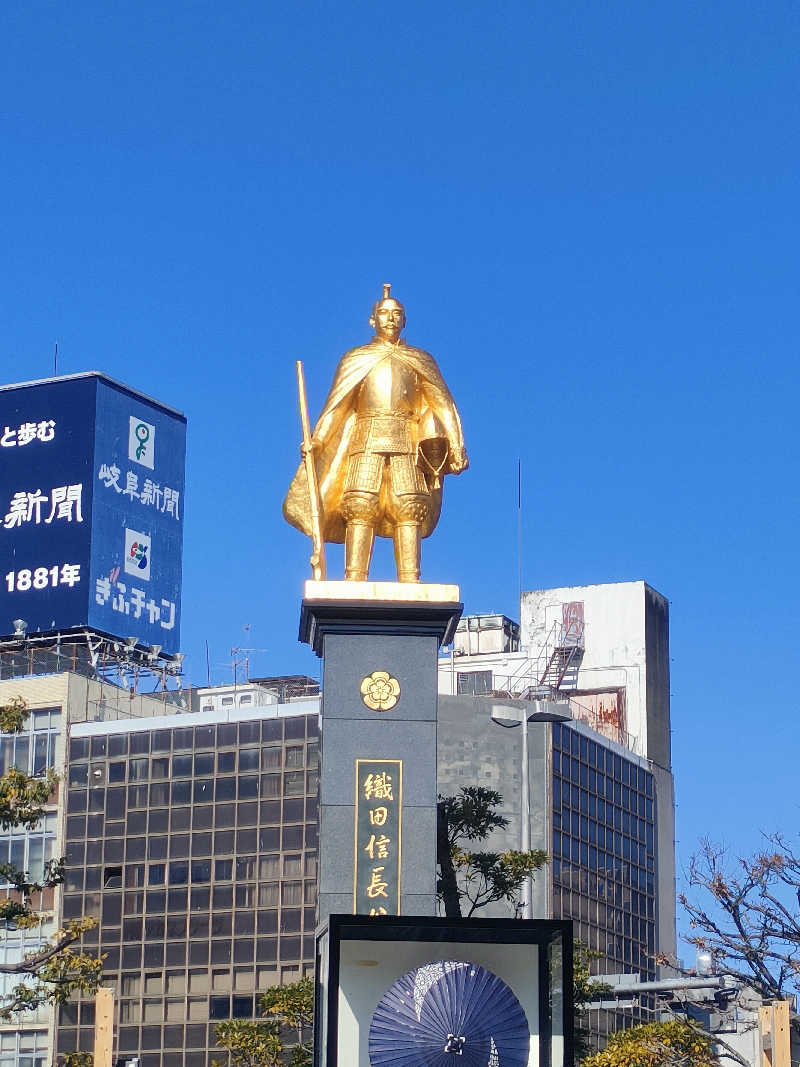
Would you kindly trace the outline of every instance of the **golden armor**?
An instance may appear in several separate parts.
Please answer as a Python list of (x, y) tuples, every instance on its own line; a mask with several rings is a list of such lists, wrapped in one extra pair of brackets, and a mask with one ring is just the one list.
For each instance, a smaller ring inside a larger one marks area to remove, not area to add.
[(404, 306), (390, 295), (390, 285), (384, 285), (384, 297), (374, 305), (370, 322), (376, 334), (368, 344), (345, 353), (338, 366), (327, 401), (313, 431), (301, 450), (304, 458), (291, 485), (283, 508), (285, 519), (315, 540), (315, 577), (324, 578), (324, 542), (345, 542), (345, 580), (366, 581), (376, 535), (393, 538), (398, 581), (420, 581), (420, 541), (432, 532), (440, 516), (443, 475), (461, 473), (468, 465), (459, 416), (451, 395), (431, 354), (407, 344), (400, 336), (406, 321)]

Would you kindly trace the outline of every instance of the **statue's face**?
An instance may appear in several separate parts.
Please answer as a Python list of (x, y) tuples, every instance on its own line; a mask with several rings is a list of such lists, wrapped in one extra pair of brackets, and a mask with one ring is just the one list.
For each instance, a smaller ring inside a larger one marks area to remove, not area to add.
[(373, 323), (377, 336), (385, 340), (393, 342), (397, 341), (405, 325), (405, 314), (402, 306), (394, 301), (387, 301), (378, 308)]

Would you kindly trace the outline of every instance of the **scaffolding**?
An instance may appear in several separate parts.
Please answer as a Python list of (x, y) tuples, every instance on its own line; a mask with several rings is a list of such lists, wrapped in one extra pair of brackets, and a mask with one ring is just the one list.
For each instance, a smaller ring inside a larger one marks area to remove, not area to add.
[(140, 693), (161, 694), (166, 702), (181, 703), (182, 693), (181, 683), (183, 654), (165, 655), (159, 646), (142, 646), (133, 638), (122, 640), (87, 629), (79, 632), (44, 635), (18, 632), (11, 637), (0, 640), (0, 680), (57, 674), (69, 671), (92, 680), (109, 683), (132, 694)]

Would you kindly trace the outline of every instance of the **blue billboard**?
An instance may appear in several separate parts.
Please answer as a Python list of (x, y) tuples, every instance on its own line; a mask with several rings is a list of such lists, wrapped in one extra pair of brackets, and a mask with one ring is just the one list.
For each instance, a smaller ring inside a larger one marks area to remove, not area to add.
[(168, 655), (179, 651), (186, 421), (182, 415), (96, 372), (0, 388), (0, 636), (14, 633), (13, 619), (25, 620), (28, 634), (76, 631), (84, 628), (162, 648)]

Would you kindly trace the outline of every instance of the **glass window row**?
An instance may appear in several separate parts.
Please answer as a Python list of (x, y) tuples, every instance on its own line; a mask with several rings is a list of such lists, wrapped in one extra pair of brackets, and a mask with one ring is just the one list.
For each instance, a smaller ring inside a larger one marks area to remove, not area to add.
[[(180, 1023), (168, 1023), (164, 1025), (146, 1025), (142, 1027), (124, 1024), (119, 1027), (118, 1046), (121, 1053), (173, 1048), (193, 1050), (186, 1053), (184, 1061), (183, 1053), (176, 1053), (180, 1058), (176, 1061), (166, 1059), (171, 1053), (164, 1052), (164, 1067), (178, 1067), (185, 1063), (185, 1067), (205, 1067), (207, 1048), (210, 1063), (213, 1056), (220, 1057), (220, 1049), (216, 1044), (215, 1023), (189, 1021), (184, 1027), (185, 1013)], [(59, 1026), (57, 1048), (61, 1053), (78, 1049), (89, 1051), (93, 1049), (94, 1030), (86, 1026), (76, 1027)], [(205, 1003), (205, 1015), (201, 1017), (208, 1021), (209, 998), (191, 998), (192, 1019), (201, 1013), (195, 1002)], [(141, 1067), (159, 1067), (162, 1059), (157, 1051), (147, 1061), (148, 1052), (144, 1052)], [(285, 982), (294, 980), (291, 969), (286, 970)]]
[(314, 741), (307, 746), (303, 744), (257, 748), (245, 748), (237, 750), (168, 756), (139, 756), (124, 760), (104, 760), (93, 762), (72, 762), (69, 771), (69, 785), (97, 785), (106, 782), (145, 781), (149, 779), (161, 780), (171, 778), (200, 777), (218, 774), (264, 770), (299, 769), (318, 766), (319, 756), (318, 744)]
[[(87, 853), (88, 858), (108, 864), (136, 863), (147, 860), (186, 859), (189, 845), (180, 839), (187, 835), (162, 835), (146, 837), (108, 838)], [(235, 830), (237, 860), (245, 861), (245, 855), (258, 853), (293, 852), (304, 849), (312, 850), (317, 847), (318, 831), (316, 823), (243, 829)], [(79, 857), (78, 843), (68, 842), (66, 849), (69, 868), (82, 866), (83, 856)]]
[(253, 883), (245, 885), (216, 884), (212, 887), (177, 888), (168, 890), (150, 889), (146, 891), (127, 889), (124, 894), (117, 892), (91, 893), (67, 893), (63, 899), (63, 913), (65, 918), (75, 918), (82, 914), (100, 914), (101, 908), (105, 916), (110, 917), (116, 908), (119, 914), (136, 915), (146, 912), (150, 914), (184, 910), (201, 911), (209, 908), (258, 907), (266, 908), (280, 905), (292, 907), (304, 904), (314, 904), (315, 882), (298, 880), (269, 883)]
[(216, 827), (254, 826), (258, 823), (269, 826), (317, 820), (318, 810), (317, 795), (304, 797), (291, 797), (259, 802), (245, 801), (217, 806), (204, 805), (172, 807), (167, 810), (129, 810), (123, 822), (122, 817), (107, 809), (114, 807), (115, 799), (106, 797), (106, 811), (82, 815), (72, 815), (67, 818), (67, 841), (74, 842), (85, 837), (93, 841), (106, 836), (137, 835), (190, 830), (208, 830), (216, 823)]
[(177, 916), (154, 916), (126, 918), (120, 923), (119, 915), (104, 917), (102, 930), (97, 941), (102, 940), (103, 944), (128, 944), (141, 940), (147, 945), (166, 940), (188, 940), (195, 940), (256, 933), (260, 936), (300, 933), (304, 929), (306, 933), (313, 932), (315, 925), (315, 909), (311, 906), (302, 908), (285, 905), (279, 915), (277, 907), (266, 910), (246, 910)]
[(643, 980), (655, 979), (655, 948), (650, 949), (639, 941), (616, 933), (598, 930), (585, 920), (578, 922), (576, 917), (571, 914), (571, 902), (566, 902), (562, 905), (554, 901), (554, 907), (559, 913), (558, 917), (571, 918), (575, 921), (576, 935), (583, 943), (591, 946), (602, 953), (605, 958), (598, 963), (604, 970), (613, 971), (615, 962), (623, 965), (620, 969), (624, 971), (640, 971)]
[(304, 936), (287, 934), (277, 938), (247, 938), (192, 941), (187, 943), (107, 945), (103, 945), (103, 980), (118, 970), (138, 970), (156, 967), (214, 966), (235, 964), (274, 963), (278, 961), (295, 965), (300, 961), (310, 959), (313, 952), (313, 933)]
[(186, 781), (168, 781), (140, 786), (130, 786), (117, 789), (73, 787), (69, 789), (67, 811), (72, 814), (88, 811), (104, 811), (111, 818), (122, 818), (127, 808), (143, 808), (194, 803), (226, 802), (237, 800), (316, 794), (319, 771), (309, 771), (288, 771), (283, 774), (247, 775)]
[(149, 731), (111, 732), (91, 737), (72, 738), (70, 744), (70, 760), (84, 760), (91, 757), (137, 755), (153, 752), (162, 752), (213, 749), (254, 744), (262, 742), (281, 742), (317, 738), (319, 733), (318, 715), (293, 715), (242, 722)]
[(562, 762), (561, 755), (574, 757), (593, 769), (603, 771), (609, 776), (624, 784), (637, 788), (649, 797), (653, 797), (653, 781), (652, 774), (632, 761), (562, 724), (554, 724), (553, 733), (554, 765), (558, 765)]
[[(314, 851), (261, 856), (258, 860), (254, 855), (234, 858), (211, 858), (210, 845), (199, 847), (200, 855), (210, 855), (208, 860), (192, 860), (186, 873), (176, 865), (174, 873), (170, 868), (169, 877), (178, 879), (188, 872), (192, 881), (210, 881), (212, 870), (214, 881), (249, 881), (257, 878), (261, 881), (265, 881), (316, 876), (317, 858)], [(166, 884), (165, 864), (150, 864), (148, 869), (144, 864), (108, 865), (100, 866), (67, 868), (65, 878), (65, 891), (70, 892), (104, 889), (139, 888), (147, 884)], [(231, 851), (231, 848), (217, 851)]]
[(617, 832), (613, 832), (612, 840), (606, 842), (606, 848), (573, 838), (569, 834), (553, 830), (552, 857), (566, 859), (595, 871), (601, 870), (612, 871), (619, 867), (620, 860), (629, 862), (634, 866), (638, 865), (643, 871), (648, 869), (646, 848)]
[[(253, 932), (249, 928), (253, 925), (250, 916), (255, 915), (255, 933), (260, 937), (299, 933), (304, 929), (307, 934), (314, 931), (315, 913), (313, 903), (309, 903), (308, 896), (297, 901), (305, 906), (284, 905), (279, 912), (277, 907), (250, 911), (181, 914), (124, 916), (120, 924), (120, 919), (106, 920), (103, 925), (85, 933), (82, 939), (83, 946), (93, 948), (101, 943), (130, 943), (145, 940), (145, 966), (147, 966), (147, 950), (157, 942), (178, 940), (185, 944), (189, 940), (229, 936), (242, 924), (242, 932)], [(175, 955), (181, 956), (177, 948)]]
[(134, 998), (157, 995), (175, 998), (188, 994), (259, 991), (264, 991), (278, 983), (277, 969), (275, 965), (256, 966), (190, 969), (143, 972), (122, 972), (116, 986), (122, 998)]
[(597, 811), (600, 818), (609, 817), (608, 812), (615, 805), (621, 810), (652, 821), (654, 814), (654, 801), (642, 794), (606, 779), (603, 791), (571, 783), (564, 778), (554, 768), (553, 781), (553, 808), (564, 806), (585, 811), (589, 810), (593, 816)]
[(565, 832), (570, 832), (573, 837), (601, 844), (608, 839), (608, 834), (617, 831), (646, 845), (648, 853), (653, 853), (654, 837), (654, 825), (618, 809), (604, 812), (609, 817), (606, 824), (602, 819), (595, 820), (592, 816), (582, 815), (577, 811), (553, 811), (553, 825), (556, 830), (561, 829)]

